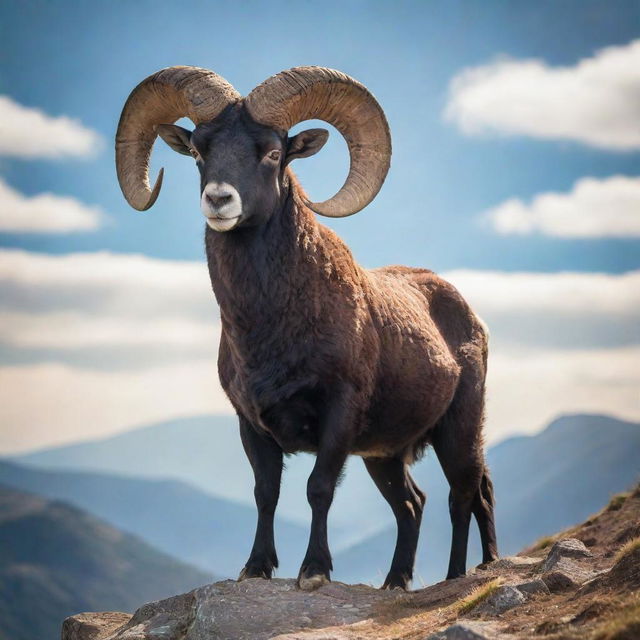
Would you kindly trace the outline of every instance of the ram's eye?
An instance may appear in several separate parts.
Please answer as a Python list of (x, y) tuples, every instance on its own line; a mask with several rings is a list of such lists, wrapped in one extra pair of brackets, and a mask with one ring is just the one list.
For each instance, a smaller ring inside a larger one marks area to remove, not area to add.
[(279, 161), (281, 156), (281, 151), (279, 150), (271, 150), (267, 155), (267, 157), (271, 160), (275, 162)]

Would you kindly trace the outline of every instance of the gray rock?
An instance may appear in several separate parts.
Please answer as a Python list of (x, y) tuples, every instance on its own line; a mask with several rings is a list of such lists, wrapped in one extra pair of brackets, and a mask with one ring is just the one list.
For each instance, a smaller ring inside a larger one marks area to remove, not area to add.
[(541, 562), (540, 558), (536, 558), (523, 556), (508, 556), (495, 561), (486, 568), (497, 569), (501, 569), (524, 568), (537, 565)]
[(570, 558), (560, 558), (553, 564), (553, 568), (549, 571), (544, 572), (541, 577), (551, 592), (557, 592), (577, 587), (582, 584), (595, 577), (599, 572), (582, 566)]
[(431, 635), (425, 640), (507, 640), (513, 636), (505, 634), (500, 632), (496, 624), (492, 622), (470, 621), (468, 622), (459, 622), (440, 632)]
[(494, 591), (483, 601), (471, 611), (484, 615), (497, 616), (512, 608), (523, 604), (526, 600), (525, 595), (512, 585), (504, 585), (499, 587)]
[(568, 538), (554, 543), (542, 566), (542, 572), (548, 572), (555, 568), (562, 559), (574, 558), (572, 559), (592, 557), (593, 555), (580, 540)]
[(128, 623), (131, 618), (130, 614), (115, 612), (102, 612), (100, 613), (83, 613), (72, 616), (68, 618), (63, 622), (62, 631), (62, 638), (65, 640), (102, 640), (113, 633), (118, 629)]
[[(360, 585), (349, 586), (336, 582), (327, 584), (312, 593), (297, 589), (294, 580), (274, 579), (269, 581), (261, 579), (248, 579), (241, 582), (229, 580), (205, 586), (183, 595), (144, 605), (129, 620), (119, 619), (121, 627), (93, 636), (87, 634), (78, 627), (98, 628), (102, 614), (86, 614), (80, 621), (77, 616), (64, 622), (62, 640), (266, 640), (278, 635), (291, 634), (293, 638), (302, 629), (320, 629), (356, 623), (368, 618), (367, 607), (383, 601), (396, 601), (399, 594)], [(318, 632), (318, 638), (339, 638), (341, 633)], [(310, 637), (302, 632), (301, 637)]]
[(534, 580), (513, 585), (517, 589), (527, 597), (534, 594), (540, 593), (549, 594), (550, 591), (546, 583), (541, 579), (536, 579)]

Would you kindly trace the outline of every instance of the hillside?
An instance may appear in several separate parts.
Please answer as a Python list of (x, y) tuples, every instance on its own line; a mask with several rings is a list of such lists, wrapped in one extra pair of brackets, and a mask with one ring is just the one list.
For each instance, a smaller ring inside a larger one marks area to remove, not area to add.
[(361, 585), (329, 584), (312, 593), (297, 590), (292, 581), (252, 579), (239, 583), (229, 581), (217, 583), (140, 608), (132, 618), (113, 613), (79, 615), (65, 621), (61, 640), (144, 640), (161, 636), (165, 640), (530, 640), (636, 640), (640, 635), (640, 486), (632, 493), (616, 496), (607, 506), (584, 523), (542, 541), (517, 556), (505, 557), (483, 568), (470, 571), (467, 576), (408, 593), (383, 591)]
[[(98, 473), (45, 471), (0, 461), (0, 484), (35, 493), (48, 498), (63, 500), (89, 512), (121, 530), (137, 535), (156, 548), (185, 562), (210, 572), (209, 579), (216, 575), (220, 577), (236, 577), (246, 561), (253, 541), (256, 519), (255, 509), (207, 494), (183, 482), (171, 480), (149, 480)], [(276, 521), (276, 536), (283, 551), (281, 569), (287, 575), (297, 571), (297, 565), (305, 550), (307, 530), (278, 517)]]
[(0, 639), (5, 640), (46, 640), (58, 637), (61, 622), (66, 617), (77, 612), (107, 608), (131, 612), (145, 602), (194, 588), (206, 582), (211, 577), (157, 551), (133, 536), (124, 534), (101, 521), (71, 506), (0, 486)]

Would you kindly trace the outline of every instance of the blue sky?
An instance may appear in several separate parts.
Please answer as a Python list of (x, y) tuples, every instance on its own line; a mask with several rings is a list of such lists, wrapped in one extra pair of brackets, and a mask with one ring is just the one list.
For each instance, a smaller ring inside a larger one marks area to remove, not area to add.
[[(0, 88), (22, 104), (40, 107), (50, 114), (67, 114), (102, 134), (106, 148), (90, 162), (4, 162), (3, 174), (10, 184), (29, 194), (47, 190), (74, 195), (84, 202), (98, 204), (117, 222), (98, 233), (63, 237), (22, 236), (1, 238), (6, 245), (53, 252), (100, 249), (140, 251), (159, 257), (198, 259), (202, 257), (202, 221), (197, 211), (197, 177), (189, 161), (162, 149), (153, 159), (167, 168), (167, 184), (153, 212), (138, 216), (126, 207), (113, 176), (112, 141), (119, 111), (130, 90), (145, 76), (164, 66), (187, 63), (216, 70), (244, 94), (271, 74), (298, 64), (317, 64), (341, 69), (365, 83), (382, 103), (391, 125), (394, 147), (392, 170), (381, 194), (364, 215), (332, 223), (367, 267), (400, 262), (442, 270), (463, 267), (545, 271), (561, 269), (624, 271), (638, 265), (638, 243), (625, 240), (564, 240), (500, 237), (474, 223), (474, 215), (510, 197), (528, 198), (540, 191), (568, 189), (578, 177), (632, 173), (638, 165), (639, 153), (613, 153), (589, 149), (574, 143), (552, 143), (521, 138), (477, 139), (463, 136), (442, 118), (449, 81), (460, 69), (488, 62), (500, 54), (518, 58), (542, 58), (551, 65), (570, 65), (607, 45), (625, 44), (640, 34), (639, 3), (542, 2), (485, 3), (439, 2), (249, 2), (127, 3), (3, 2), (3, 58), (14, 63), (4, 64)], [(342, 141), (335, 140), (319, 157), (295, 165), (311, 194), (328, 195), (346, 176), (347, 160)], [(155, 230), (148, 233), (151, 214)]]
[[(67, 116), (98, 136), (91, 153), (69, 153), (55, 159), (16, 150), (0, 152), (0, 180), (26, 198), (48, 192), (102, 210), (102, 225), (93, 231), (69, 232), (0, 231), (0, 243), (5, 250), (22, 250), (19, 267), (15, 251), (6, 252), (3, 356), (6, 387), (18, 391), (43, 378), (46, 400), (31, 389), (3, 418), (21, 425), (22, 438), (5, 428), (0, 451), (43, 445), (55, 440), (33, 425), (39, 417), (25, 405), (41, 404), (60, 428), (61, 440), (79, 439), (124, 428), (148, 419), (203, 410), (228, 410), (222, 400), (175, 404), (144, 413), (144, 394), (130, 417), (115, 413), (95, 430), (69, 426), (73, 396), (66, 397), (59, 387), (96, 375), (112, 375), (100, 383), (119, 386), (137, 371), (161, 377), (162, 366), (208, 371), (216, 345), (198, 348), (208, 317), (215, 324), (216, 310), (191, 299), (178, 325), (166, 329), (181, 335), (169, 347), (157, 322), (176, 315), (173, 304), (152, 319), (160, 343), (141, 346), (123, 335), (136, 334), (125, 294), (108, 284), (101, 305), (92, 300), (99, 288), (64, 280), (74, 269), (68, 254), (83, 254), (81, 267), (101, 278), (110, 267), (136, 269), (131, 253), (149, 257), (143, 268), (157, 274), (173, 264), (187, 282), (203, 257), (203, 222), (198, 205), (198, 175), (191, 161), (157, 144), (152, 167), (166, 169), (163, 191), (151, 212), (136, 213), (125, 204), (115, 178), (112, 147), (119, 113), (131, 89), (146, 76), (163, 67), (182, 63), (214, 69), (244, 94), (272, 74), (292, 66), (314, 64), (338, 68), (363, 82), (376, 96), (388, 115), (394, 148), (391, 171), (378, 198), (361, 214), (342, 220), (321, 221), (335, 228), (366, 267), (399, 262), (459, 275), (459, 286), (490, 322), (500, 358), (510, 359), (500, 375), (509, 380), (522, 362), (521, 390), (560, 357), (573, 381), (572, 402), (549, 401), (554, 410), (599, 409), (638, 418), (640, 409), (631, 399), (637, 380), (626, 375), (638, 344), (637, 310), (629, 293), (640, 259), (640, 233), (632, 211), (621, 231), (612, 231), (619, 208), (595, 195), (561, 201), (558, 216), (525, 232), (502, 232), (490, 221), (500, 206), (515, 199), (521, 204), (502, 210), (512, 228), (516, 217), (549, 218), (547, 202), (537, 214), (529, 205), (539, 194), (571, 194), (579, 180), (591, 178), (597, 191), (610, 177), (638, 178), (640, 148), (630, 121), (628, 138), (616, 141), (607, 134), (607, 111), (593, 115), (599, 84), (580, 77), (581, 61), (602, 59), (602, 48), (619, 46), (622, 53), (599, 74), (622, 75), (602, 100), (611, 102), (611, 129), (622, 127), (616, 106), (639, 81), (624, 70), (631, 43), (640, 37), (640, 2), (364, 2), (5, 2), (0, 6), (0, 93), (19, 105), (36, 108), (50, 117)], [(488, 92), (497, 97), (512, 77), (526, 77), (524, 67), (499, 67), (503, 63), (538, 60), (541, 85), (534, 98), (566, 82), (552, 71), (568, 68), (566, 83), (576, 82), (576, 95), (562, 89), (545, 101), (510, 131), (508, 91), (500, 109), (477, 110), (468, 81), (457, 96), (460, 114), (474, 120), (480, 135), (466, 131), (461, 118), (444, 116), (454, 101), (453, 82), (467, 70), (482, 68), (497, 72)], [(313, 199), (328, 197), (341, 185), (349, 165), (345, 146), (336, 131), (318, 156), (293, 165)], [(607, 379), (622, 378), (626, 396), (603, 390), (599, 404), (592, 397), (602, 378), (581, 387), (574, 374), (587, 366), (609, 371)], [(579, 214), (595, 198), (599, 204), (592, 229), (580, 234), (559, 230), (561, 217)], [(110, 326), (96, 326), (92, 336), (73, 344), (73, 317), (83, 327), (100, 318)], [(619, 183), (613, 203), (637, 201), (637, 183)], [(54, 280), (48, 289), (21, 277), (36, 264)], [(548, 414), (515, 419), (513, 431), (535, 430)], [(509, 434), (507, 412), (518, 408), (502, 401), (496, 438)], [(554, 134), (549, 122), (567, 119), (566, 133)], [(592, 120), (603, 130), (601, 142), (589, 140)], [(42, 338), (58, 321), (62, 327), (48, 339)], [(615, 185), (605, 183), (602, 193), (608, 197)], [(525, 274), (519, 279), (506, 280), (508, 274)], [(495, 301), (508, 296), (513, 306)], [(559, 310), (571, 295), (577, 300)], [(95, 402), (87, 410), (103, 412)], [(190, 326), (194, 340), (183, 337)], [(174, 291), (160, 282), (158, 290)]]

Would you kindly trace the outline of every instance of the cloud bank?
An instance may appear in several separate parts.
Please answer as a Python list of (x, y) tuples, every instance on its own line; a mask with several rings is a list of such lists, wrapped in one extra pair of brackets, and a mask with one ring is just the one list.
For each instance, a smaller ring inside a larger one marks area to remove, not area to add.
[(536, 195), (529, 204), (515, 198), (506, 201), (482, 215), (498, 233), (523, 235), (537, 233), (551, 236), (571, 238), (640, 237), (640, 177), (613, 176), (605, 179), (583, 178), (577, 181), (568, 193), (549, 192)]
[(15, 190), (0, 178), (0, 232), (17, 233), (61, 233), (94, 231), (100, 227), (106, 218), (99, 207), (87, 206), (74, 198), (45, 193), (30, 197), (24, 195)]
[(501, 59), (485, 65), (464, 69), (451, 80), (444, 117), (469, 135), (490, 134), (520, 135), (549, 140), (569, 140), (604, 149), (619, 151), (640, 149), (640, 120), (638, 116), (638, 93), (640, 89), (640, 40), (635, 40), (626, 45), (605, 48), (571, 66), (553, 67), (538, 59), (519, 60)]
[(18, 103), (8, 96), (0, 94), (0, 155), (4, 155), (27, 159), (44, 158), (59, 158), (67, 156), (85, 157), (91, 155), (102, 146), (102, 138), (98, 133), (86, 127), (76, 120), (63, 116), (53, 117), (36, 108), (27, 107)]
[(127, 255), (105, 252), (70, 254), (57, 256), (8, 249), (0, 251), (0, 343), (11, 349), (42, 349), (50, 357), (55, 354), (62, 359), (70, 351), (82, 351), (86, 361), (94, 366), (133, 367), (137, 360), (143, 368), (150, 361), (215, 353), (219, 315), (204, 263), (155, 259), (140, 255)]
[[(5, 365), (0, 368), (0, 421), (9, 428), (0, 430), (0, 454), (106, 435), (144, 423), (198, 413), (233, 412), (218, 382), (216, 362), (220, 328), (219, 315), (204, 262), (173, 261), (104, 252), (55, 256), (18, 250), (0, 250), (0, 347)], [(590, 410), (640, 419), (637, 390), (639, 379), (640, 271), (618, 275), (579, 273), (544, 274), (457, 270), (443, 275), (456, 285), (491, 328), (491, 350), (489, 370), (487, 435), (490, 442), (516, 432), (534, 432), (560, 412)]]

